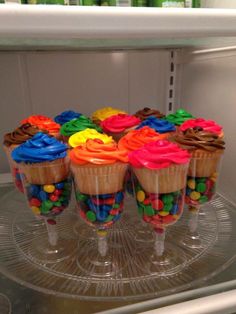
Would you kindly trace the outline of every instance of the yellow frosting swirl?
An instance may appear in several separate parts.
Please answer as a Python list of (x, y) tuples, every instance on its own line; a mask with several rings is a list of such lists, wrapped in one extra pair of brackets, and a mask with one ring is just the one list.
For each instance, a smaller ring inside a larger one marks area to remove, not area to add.
[(68, 142), (71, 147), (76, 147), (82, 144), (86, 143), (87, 139), (99, 139), (103, 141), (103, 143), (108, 144), (113, 142), (114, 141), (112, 137), (105, 134), (102, 134), (93, 129), (88, 128), (84, 130), (76, 133), (71, 136), (70, 137)]
[(99, 109), (92, 114), (92, 120), (97, 120), (102, 121), (109, 117), (113, 115), (115, 115), (119, 113), (127, 113), (123, 111), (115, 108), (109, 107), (105, 107), (100, 109)]

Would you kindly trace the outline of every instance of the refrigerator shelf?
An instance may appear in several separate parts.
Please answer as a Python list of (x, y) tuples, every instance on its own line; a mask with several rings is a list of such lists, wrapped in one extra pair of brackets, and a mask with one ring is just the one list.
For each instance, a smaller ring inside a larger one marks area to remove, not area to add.
[[(118, 275), (111, 278), (100, 278), (89, 276), (79, 269), (76, 262), (78, 252), (86, 254), (87, 249), (96, 249), (96, 242), (93, 237), (93, 231), (83, 223), (78, 221), (73, 210), (73, 204), (59, 220), (59, 234), (73, 243), (78, 243), (78, 251), (75, 251), (71, 259), (54, 264), (39, 263), (29, 255), (29, 247), (39, 239), (47, 235), (43, 225), (24, 233), (19, 228), (19, 221), (31, 221), (32, 217), (29, 210), (26, 210), (24, 196), (13, 190), (1, 198), (0, 207), (0, 271), (11, 279), (25, 286), (41, 292), (58, 296), (87, 300), (104, 300), (109, 301), (114, 300), (139, 300), (170, 295), (182, 290), (192, 289), (225, 269), (235, 260), (236, 252), (231, 245), (236, 239), (236, 228), (233, 228), (233, 224), (236, 220), (236, 212), (233, 206), (219, 195), (210, 204), (204, 207), (200, 216), (199, 234), (202, 239), (202, 247), (193, 249), (186, 247), (181, 244), (187, 228), (187, 217), (186, 213), (177, 224), (170, 227), (167, 236), (166, 243), (175, 247), (185, 255), (185, 264), (173, 272), (169, 270), (161, 273), (149, 273), (145, 266), (145, 256), (135, 256), (135, 248), (145, 244), (134, 240), (140, 227), (139, 218), (136, 214), (136, 208), (133, 200), (128, 198), (125, 206), (126, 210), (121, 221), (116, 224), (110, 232), (109, 244), (114, 250), (114, 257), (124, 263), (121, 247), (129, 257), (126, 264)], [(74, 231), (78, 230), (82, 231), (80, 236)], [(148, 244), (151, 251), (153, 243)], [(141, 269), (138, 265), (143, 264)]]

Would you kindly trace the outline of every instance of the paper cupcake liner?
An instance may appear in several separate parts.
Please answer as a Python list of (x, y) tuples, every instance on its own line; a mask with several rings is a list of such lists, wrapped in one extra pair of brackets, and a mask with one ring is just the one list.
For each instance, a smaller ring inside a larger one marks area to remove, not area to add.
[(185, 187), (188, 167), (188, 163), (183, 165), (173, 165), (167, 168), (153, 170), (145, 168), (132, 168), (139, 182), (146, 192), (151, 193), (159, 194), (164, 193), (169, 193), (177, 191), (182, 189)]
[(71, 163), (71, 167), (75, 182), (77, 188), (81, 193), (98, 195), (99, 194), (105, 194), (114, 193), (119, 191), (123, 189), (125, 175), (127, 167), (127, 164), (119, 162), (111, 165), (93, 165), (79, 166)]

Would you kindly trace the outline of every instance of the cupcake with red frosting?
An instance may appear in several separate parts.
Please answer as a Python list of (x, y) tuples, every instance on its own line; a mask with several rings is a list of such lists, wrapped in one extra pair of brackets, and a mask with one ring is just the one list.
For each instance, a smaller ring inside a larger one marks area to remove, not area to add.
[(110, 117), (101, 122), (101, 126), (104, 132), (111, 136), (117, 141), (128, 132), (132, 130), (138, 126), (140, 124), (141, 120), (138, 118), (134, 116), (126, 114), (118, 114)]
[(199, 128), (204, 131), (217, 134), (218, 136), (222, 138), (224, 135), (223, 131), (221, 126), (216, 123), (215, 121), (211, 120), (206, 120), (202, 118), (198, 118), (196, 119), (191, 119), (184, 122), (180, 127), (180, 131), (184, 132), (189, 129), (195, 129)]

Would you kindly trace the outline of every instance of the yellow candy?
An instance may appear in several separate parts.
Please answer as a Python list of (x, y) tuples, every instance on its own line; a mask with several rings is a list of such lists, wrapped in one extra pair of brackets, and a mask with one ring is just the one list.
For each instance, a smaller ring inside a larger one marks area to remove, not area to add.
[(198, 210), (199, 209), (193, 206), (189, 206), (189, 211), (193, 212), (197, 212)]
[(193, 200), (198, 200), (201, 196), (201, 194), (199, 192), (195, 191), (194, 191), (190, 193), (190, 198)]
[(164, 211), (160, 211), (157, 213), (161, 216), (165, 216), (169, 215), (169, 212)]
[(190, 179), (190, 180), (187, 181), (187, 185), (190, 189), (194, 190), (196, 186), (195, 180)]
[(105, 237), (107, 235), (107, 231), (105, 230), (101, 230), (97, 231), (98, 236), (103, 237)]
[(136, 197), (139, 202), (143, 202), (145, 199), (145, 193), (142, 191), (138, 191), (136, 195)]
[(85, 143), (87, 140), (88, 139), (99, 139), (103, 141), (106, 144), (113, 142), (113, 138), (112, 137), (105, 134), (102, 134), (93, 129), (88, 128), (84, 130), (76, 133), (71, 136), (70, 137), (68, 142), (71, 147), (75, 147)]
[(210, 178), (211, 181), (216, 182), (218, 175), (219, 174), (215, 172), (215, 174), (214, 172)]
[(175, 220), (179, 219), (179, 215), (174, 215), (172, 216)]
[(92, 119), (94, 120), (98, 120), (102, 121), (109, 117), (113, 115), (115, 115), (119, 113), (127, 113), (123, 111), (115, 108), (109, 107), (105, 107), (100, 109), (99, 109), (92, 114)]
[(38, 207), (34, 206), (32, 206), (31, 209), (33, 213), (37, 215), (40, 214), (40, 209)]
[(55, 186), (53, 185), (44, 185), (43, 188), (44, 191), (48, 193), (53, 193), (55, 190)]

